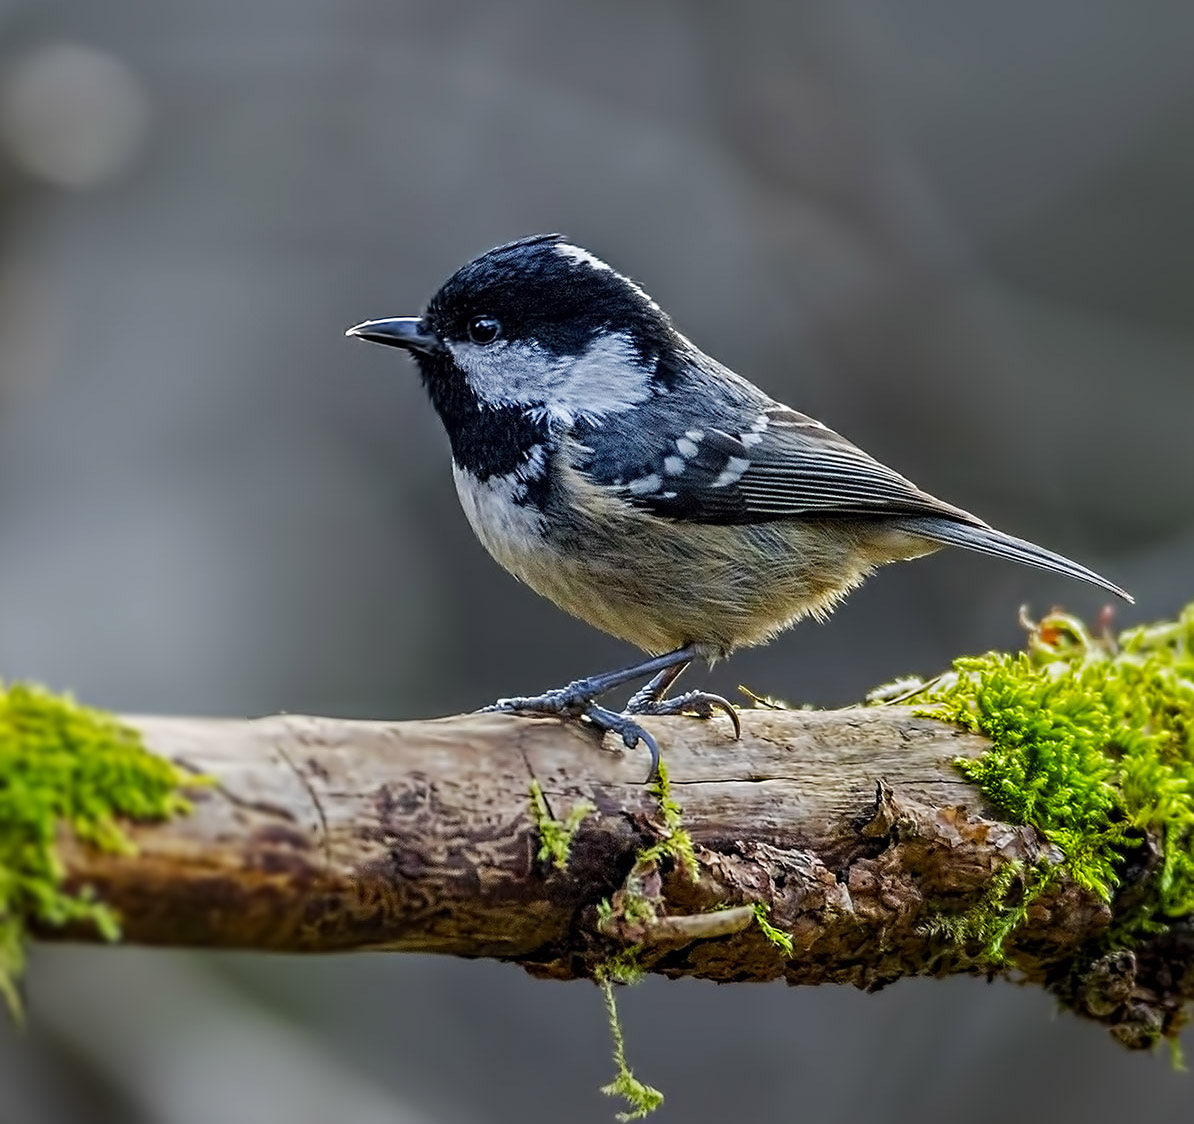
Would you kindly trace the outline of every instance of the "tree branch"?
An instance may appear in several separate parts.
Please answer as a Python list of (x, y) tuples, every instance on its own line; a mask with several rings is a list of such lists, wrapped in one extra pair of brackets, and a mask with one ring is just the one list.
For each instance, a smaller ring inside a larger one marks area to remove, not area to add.
[[(64, 838), (59, 849), (73, 887), (90, 886), (119, 912), (126, 940), (154, 944), (316, 951), (384, 948), (514, 960), (541, 977), (589, 977), (629, 942), (646, 970), (725, 981), (785, 979), (792, 984), (838, 982), (874, 989), (905, 975), (1000, 972), (1048, 987), (1081, 1013), (1103, 1022), (1131, 1046), (1173, 1031), (1194, 988), (1191, 928), (1179, 925), (1131, 952), (1097, 955), (1114, 911), (1061, 873), (1035, 892), (1032, 871), (1061, 857), (1033, 828), (1004, 823), (952, 766), (955, 757), (981, 755), (988, 742), (892, 706), (831, 712), (745, 710), (741, 742), (730, 741), (724, 722), (672, 719), (652, 721), (696, 853), (695, 881), (678, 862), (639, 860), (666, 833), (659, 798), (643, 785), (645, 754), (613, 751), (576, 725), (487, 714), (399, 724), (288, 716), (251, 720), (128, 717), (150, 750), (213, 780), (193, 793), (194, 812), (161, 824), (129, 826), (137, 853), (112, 856)], [(591, 804), (558, 865), (538, 857), (544, 824), (536, 822), (530, 790), (535, 779), (556, 822)], [(990, 926), (1025, 902), (1001, 963), (990, 954)], [(790, 957), (756, 923), (754, 903), (768, 907), (767, 922), (792, 938)]]

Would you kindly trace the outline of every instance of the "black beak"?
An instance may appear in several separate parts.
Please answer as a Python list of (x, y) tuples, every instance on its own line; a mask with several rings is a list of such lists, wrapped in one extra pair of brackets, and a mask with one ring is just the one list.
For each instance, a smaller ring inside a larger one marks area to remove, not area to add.
[(366, 321), (347, 329), (346, 335), (360, 338), (370, 342), (403, 348), (415, 353), (428, 354), (442, 350), (442, 344), (437, 336), (423, 327), (418, 317), (398, 317)]

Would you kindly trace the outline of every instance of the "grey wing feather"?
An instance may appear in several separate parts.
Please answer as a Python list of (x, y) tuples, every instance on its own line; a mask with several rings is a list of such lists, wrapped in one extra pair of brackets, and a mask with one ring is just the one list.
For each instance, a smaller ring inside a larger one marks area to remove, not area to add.
[[(691, 395), (669, 395), (631, 427), (605, 426), (583, 438), (589, 460), (580, 466), (598, 483), (612, 486), (658, 517), (707, 524), (749, 524), (796, 518), (891, 518), (890, 526), (931, 541), (959, 546), (1086, 581), (1131, 601), (1129, 595), (1117, 585), (1070, 559), (996, 530), (968, 512), (941, 501), (812, 418), (774, 402), (735, 376), (730, 384), (720, 379), (692, 387)], [(689, 397), (688, 408), (677, 410), (683, 397)], [(711, 413), (719, 424), (705, 423)]]
[(751, 450), (750, 463), (736, 484), (750, 512), (778, 515), (932, 513), (980, 523), (976, 518), (931, 496), (833, 431), (796, 412), (781, 407), (768, 410), (769, 424)]
[(1086, 567), (1060, 554), (984, 525), (975, 526), (937, 517), (926, 516), (898, 520), (895, 525), (900, 529), (948, 545), (954, 545), (1084, 581), (1104, 589), (1133, 604), (1135, 599), (1119, 586)]

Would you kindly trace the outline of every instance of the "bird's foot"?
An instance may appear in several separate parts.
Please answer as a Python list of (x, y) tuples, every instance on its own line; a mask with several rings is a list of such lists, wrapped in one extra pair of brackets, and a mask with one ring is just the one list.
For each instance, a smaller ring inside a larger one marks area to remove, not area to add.
[(587, 682), (582, 680), (537, 696), (500, 699), (494, 703), (481, 709), (480, 713), (507, 713), (538, 717), (559, 717), (569, 719), (583, 719), (602, 733), (611, 732), (617, 734), (628, 749), (633, 749), (642, 741), (650, 754), (651, 766), (647, 781), (657, 779), (659, 763), (659, 748), (655, 738), (627, 713), (620, 713), (598, 705), (590, 692), (586, 694)]
[(654, 716), (687, 715), (708, 719), (719, 713), (725, 714), (733, 725), (736, 739), (741, 737), (741, 725), (737, 709), (724, 697), (704, 691), (693, 690), (669, 699), (653, 699), (640, 693), (632, 697), (627, 706), (627, 714)]
[(585, 718), (595, 727), (603, 732), (612, 732), (618, 735), (629, 750), (635, 748), (641, 741), (647, 749), (650, 757), (650, 768), (647, 778), (647, 784), (657, 780), (659, 775), (660, 753), (658, 744), (653, 736), (627, 713), (619, 713), (591, 702), (585, 713)]
[(535, 696), (503, 698), (488, 706), (481, 708), (481, 713), (513, 713), (536, 717), (581, 717), (592, 704), (599, 691), (594, 690), (590, 680), (578, 680), (562, 688), (554, 689)]

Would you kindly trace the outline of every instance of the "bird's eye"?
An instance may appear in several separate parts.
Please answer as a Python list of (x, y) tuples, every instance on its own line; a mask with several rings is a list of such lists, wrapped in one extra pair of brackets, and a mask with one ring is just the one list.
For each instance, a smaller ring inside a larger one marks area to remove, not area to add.
[(501, 324), (495, 317), (482, 315), (474, 317), (469, 322), (468, 329), (470, 340), (474, 343), (481, 345), (487, 345), (495, 341), (501, 335)]

